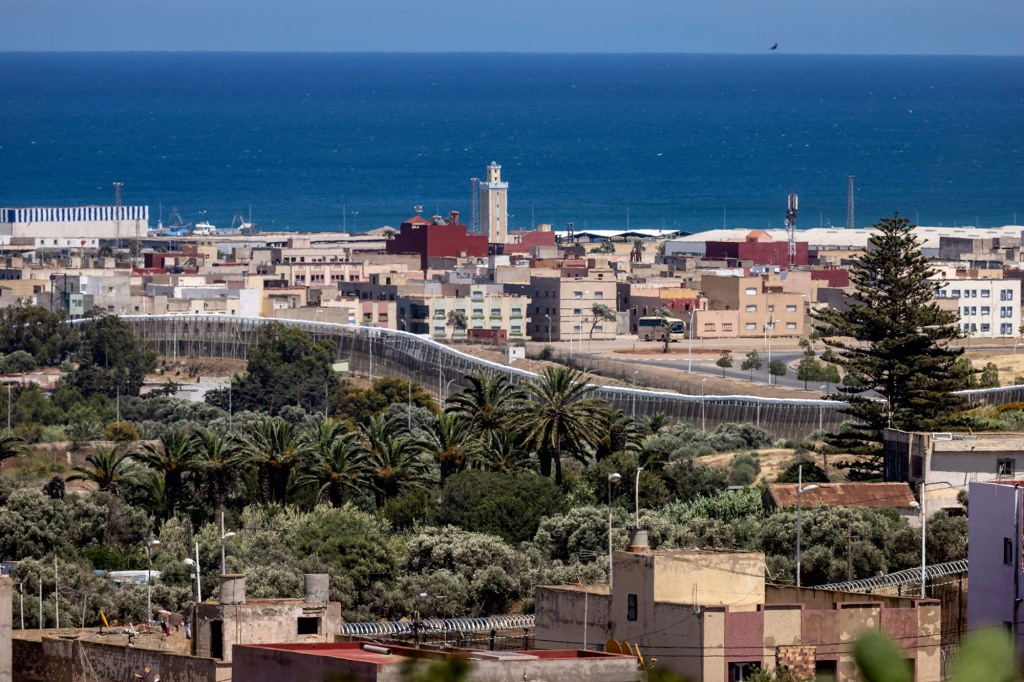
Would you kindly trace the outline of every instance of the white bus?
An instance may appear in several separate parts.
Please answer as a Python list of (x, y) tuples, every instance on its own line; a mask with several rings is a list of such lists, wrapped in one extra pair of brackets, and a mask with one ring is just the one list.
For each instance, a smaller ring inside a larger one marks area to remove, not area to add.
[(676, 319), (656, 316), (638, 318), (638, 338), (643, 341), (664, 341), (667, 336), (672, 343), (686, 338), (686, 331), (684, 322)]

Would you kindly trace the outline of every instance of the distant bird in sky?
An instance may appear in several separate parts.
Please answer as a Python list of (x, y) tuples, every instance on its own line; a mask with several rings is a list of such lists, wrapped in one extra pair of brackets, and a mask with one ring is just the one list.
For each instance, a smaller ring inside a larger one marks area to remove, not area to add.
[(775, 50), (778, 48), (778, 44), (776, 41), (770, 48), (770, 50)]

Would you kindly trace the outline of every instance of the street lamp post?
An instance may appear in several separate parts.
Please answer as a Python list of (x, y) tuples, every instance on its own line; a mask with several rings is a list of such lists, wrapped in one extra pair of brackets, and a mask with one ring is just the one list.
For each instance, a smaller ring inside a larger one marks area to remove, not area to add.
[(148, 626), (152, 620), (151, 591), (152, 589), (152, 561), (151, 552), (160, 546), (160, 540), (152, 539), (146, 543), (146, 551), (148, 567), (147, 572), (147, 609), (146, 622)]
[(622, 477), (617, 471), (609, 474), (607, 478), (608, 492), (608, 523), (609, 573), (609, 589), (611, 590), (613, 583), (613, 560), (612, 556), (613, 552), (612, 535), (612, 507), (611, 503), (612, 497), (612, 483), (616, 484), (620, 482)]
[[(823, 419), (824, 403), (819, 404), (819, 431), (823, 431)], [(823, 393), (827, 390), (827, 385), (821, 385), (818, 390)]]
[(692, 352), (694, 333), (694, 317), (696, 309), (692, 307), (690, 315), (689, 331), (688, 350), (688, 372), (692, 372)]
[(635, 528), (639, 529), (640, 526), (639, 521), (639, 483), (640, 475), (644, 468), (643, 466), (636, 467), (635, 494)]
[(632, 386), (633, 390), (632, 397), (632, 418), (635, 419), (636, 413), (636, 377), (639, 370), (637, 370), (632, 373)]
[(802, 496), (803, 492), (819, 488), (813, 484), (804, 487), (802, 484), (802, 464), (798, 466), (797, 510), (796, 521), (796, 586), (801, 588), (801, 518)]
[(225, 549), (226, 545), (226, 541), (236, 536), (234, 532), (225, 533), (224, 513), (222, 510), (220, 519), (221, 531), (221, 573), (222, 575), (226, 573), (226, 553)]
[(706, 431), (705, 406), (705, 391), (704, 384), (707, 379), (706, 378), (701, 380), (701, 417), (702, 431)]
[(199, 551), (199, 543), (195, 542), (195, 559), (187, 558), (183, 562), (194, 571), (196, 587), (196, 603), (201, 603), (201, 585), (200, 574)]

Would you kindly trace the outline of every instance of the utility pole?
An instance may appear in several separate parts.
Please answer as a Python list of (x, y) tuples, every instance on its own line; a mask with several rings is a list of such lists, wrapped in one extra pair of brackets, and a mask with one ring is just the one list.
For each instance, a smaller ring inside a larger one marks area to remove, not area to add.
[(848, 199), (847, 214), (846, 229), (852, 229), (855, 227), (854, 210), (854, 175), (848, 175)]
[(121, 248), (121, 191), (123, 184), (122, 182), (114, 182), (113, 184), (115, 191), (115, 211), (116, 233), (116, 247)]

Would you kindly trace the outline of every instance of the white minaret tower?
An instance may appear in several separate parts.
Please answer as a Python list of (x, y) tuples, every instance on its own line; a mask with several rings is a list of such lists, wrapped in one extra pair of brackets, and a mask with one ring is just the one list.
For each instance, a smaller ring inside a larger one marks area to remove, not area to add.
[(480, 219), (481, 229), (487, 229), (489, 243), (507, 243), (508, 218), (507, 207), (507, 199), (508, 183), (501, 181), (501, 166), (493, 161), (487, 168), (485, 180), (479, 183), (481, 215)]

